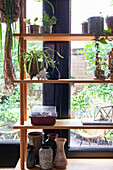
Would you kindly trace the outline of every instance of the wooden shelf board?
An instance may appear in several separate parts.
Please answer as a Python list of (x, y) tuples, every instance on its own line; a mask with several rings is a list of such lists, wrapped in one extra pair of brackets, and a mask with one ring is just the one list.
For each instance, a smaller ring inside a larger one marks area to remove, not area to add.
[[(48, 34), (44, 34), (38, 33), (40, 34), (23, 34), (20, 36), (24, 38), (24, 40), (31, 41), (92, 41), (94, 39), (94, 35), (92, 34), (75, 34), (59, 33)], [(19, 40), (19, 34), (14, 34), (13, 36), (17, 39)], [(107, 37), (113, 38), (113, 34), (109, 34), (109, 36)]]
[(57, 118), (56, 123), (55, 125), (47, 125), (49, 126), (43, 125), (32, 125), (30, 122), (30, 120), (24, 122), (24, 125), (20, 125), (20, 123), (18, 122), (12, 127), (15, 129), (113, 129), (113, 125), (101, 125), (103, 124), (97, 125), (83, 125), (80, 119), (58, 119)]
[[(113, 159), (67, 159), (68, 162), (67, 167), (65, 170), (96, 170), (94, 169), (99, 170), (112, 170), (113, 168)], [(15, 170), (19, 170), (20, 168), (20, 161), (18, 161), (18, 163), (15, 169)], [(29, 170), (41, 170), (39, 167), (38, 165), (38, 167), (31, 169)], [(57, 170), (54, 168), (50, 169), (53, 170)], [(27, 170), (27, 168), (24, 169)], [(61, 168), (60, 170), (62, 170)]]
[(66, 79), (52, 80), (35, 80), (26, 79), (22, 80), (14, 80), (14, 83), (113, 83), (113, 79), (112, 81), (110, 80), (104, 80), (90, 79)]

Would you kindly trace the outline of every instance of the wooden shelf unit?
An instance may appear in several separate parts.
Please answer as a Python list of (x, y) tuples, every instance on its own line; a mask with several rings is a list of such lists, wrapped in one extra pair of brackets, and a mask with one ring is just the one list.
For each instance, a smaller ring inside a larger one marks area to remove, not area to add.
[[(103, 81), (97, 80), (93, 80), (95, 79), (89, 80), (84, 80), (70, 79), (50, 80), (28, 80), (24, 79), (24, 73), (23, 58), (21, 57), (20, 61), (21, 67), (20, 76), (20, 80), (15, 80), (14, 83), (20, 83), (20, 122), (14, 125), (13, 129), (20, 129), (20, 165), (19, 169), (24, 169), (24, 165), (26, 152), (27, 138), (27, 129), (84, 129), (88, 128), (90, 129), (94, 128), (99, 129), (113, 129), (113, 125), (82, 125), (81, 121), (79, 120), (63, 119), (57, 120), (55, 125), (53, 126), (34, 126), (30, 124), (30, 121), (27, 121), (27, 96), (26, 98), (27, 90), (27, 83), (113, 83), (113, 81), (107, 80), (101, 80)], [(12, 35), (17, 39), (20, 40), (20, 54), (23, 53), (24, 49), (26, 50), (27, 43), (25, 42), (30, 41), (90, 41), (94, 40), (94, 35), (92, 34), (61, 34), (63, 33), (57, 34), (59, 33), (51, 34), (27, 34), (26, 31), (26, 25), (27, 24), (23, 23), (23, 18), (26, 18), (26, 0), (21, 0), (21, 10), (22, 12), (23, 5), (24, 6), (24, 10), (23, 13), (21, 12), (20, 18), (20, 21), (22, 21), (21, 26), (20, 24), (21, 36), (20, 34), (16, 34)], [(109, 38), (113, 38), (113, 34), (109, 34)], [(22, 3), (23, 1), (24, 3), (24, 4)]]
[[(18, 34), (13, 34), (14, 37), (18, 40), (19, 40), (19, 35), (21, 38), (22, 36), (24, 40), (31, 41), (90, 41), (94, 40), (94, 35), (92, 34), (87, 34), (89, 33), (85, 34), (65, 34), (67, 33), (63, 34), (61, 33), (57, 34), (59, 33), (45, 34), (47, 33), (43, 34), (39, 33), (40, 34), (20, 34), (22, 35)], [(109, 36), (109, 38), (113, 38), (113, 34), (109, 34), (108, 38)]]

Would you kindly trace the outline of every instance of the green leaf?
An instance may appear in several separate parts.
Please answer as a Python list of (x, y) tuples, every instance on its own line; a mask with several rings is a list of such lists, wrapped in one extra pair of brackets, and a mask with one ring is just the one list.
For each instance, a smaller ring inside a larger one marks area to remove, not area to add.
[(104, 38), (101, 38), (100, 41), (102, 44), (108, 44)]
[(37, 16), (34, 20), (35, 23), (38, 19), (38, 18)]
[(108, 28), (107, 33), (112, 33), (112, 31), (113, 30), (109, 29)]

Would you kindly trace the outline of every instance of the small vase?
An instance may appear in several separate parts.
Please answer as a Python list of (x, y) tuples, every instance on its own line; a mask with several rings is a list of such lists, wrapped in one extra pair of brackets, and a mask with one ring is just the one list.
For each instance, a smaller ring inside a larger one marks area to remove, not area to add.
[(51, 148), (52, 147), (46, 146), (42, 146), (44, 147), (40, 148), (39, 153), (39, 164), (41, 168), (41, 169), (46, 170), (48, 170), (52, 168), (53, 156), (53, 152)]
[(34, 168), (36, 164), (36, 159), (35, 154), (33, 150), (34, 150), (34, 146), (33, 145), (29, 145), (28, 143), (27, 150), (26, 163), (26, 167), (29, 169)]
[(46, 71), (46, 75), (47, 79), (53, 80), (57, 80), (60, 79), (60, 73), (58, 69), (58, 67), (59, 63), (56, 61), (54, 61), (55, 68), (54, 66), (54, 69), (52, 65), (49, 65), (47, 70)]
[(65, 138), (58, 138), (56, 139), (55, 140), (55, 141), (57, 145), (57, 149), (55, 158), (53, 164), (56, 169), (65, 169), (67, 165), (67, 161), (64, 149), (64, 147), (66, 140)]
[(34, 146), (35, 147), (34, 150), (36, 158), (36, 162), (38, 165), (39, 161), (39, 150), (42, 146), (42, 138), (44, 134), (45, 133), (39, 132), (29, 132), (28, 135), (29, 140), (29, 144)]
[(54, 133), (50, 133), (46, 136), (48, 136), (48, 138), (45, 142), (46, 147), (47, 146), (50, 146), (52, 148), (53, 152), (53, 161), (54, 161), (56, 150), (56, 144), (55, 139), (58, 138), (58, 134)]

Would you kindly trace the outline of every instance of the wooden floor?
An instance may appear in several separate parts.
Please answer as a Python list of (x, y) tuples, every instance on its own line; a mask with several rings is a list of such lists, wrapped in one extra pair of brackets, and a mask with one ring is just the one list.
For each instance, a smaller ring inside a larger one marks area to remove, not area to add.
[[(68, 165), (66, 170), (113, 170), (113, 159), (68, 159)], [(34, 168), (31, 170), (40, 170), (40, 168)], [(15, 170), (19, 170), (20, 169), (18, 165), (15, 169)], [(14, 169), (10, 169), (8, 170), (12, 170)], [(54, 170), (56, 169), (51, 169)]]

